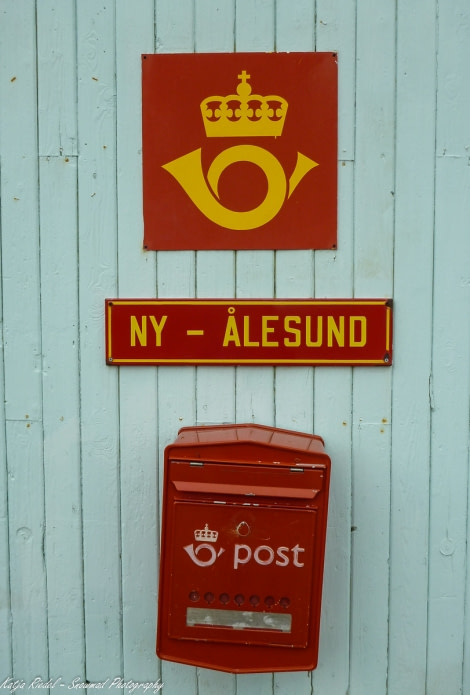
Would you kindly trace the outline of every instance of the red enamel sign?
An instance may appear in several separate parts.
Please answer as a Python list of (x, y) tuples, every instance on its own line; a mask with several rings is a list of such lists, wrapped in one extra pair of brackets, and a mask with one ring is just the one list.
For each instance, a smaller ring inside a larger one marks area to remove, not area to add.
[(106, 303), (106, 360), (109, 365), (221, 364), (242, 365), (392, 365), (392, 302), (385, 299), (314, 300), (166, 299), (108, 299)]
[(337, 217), (337, 56), (333, 53), (233, 53), (229, 54), (154, 54), (142, 56), (143, 177), (144, 248), (151, 249), (315, 249), (336, 247)]

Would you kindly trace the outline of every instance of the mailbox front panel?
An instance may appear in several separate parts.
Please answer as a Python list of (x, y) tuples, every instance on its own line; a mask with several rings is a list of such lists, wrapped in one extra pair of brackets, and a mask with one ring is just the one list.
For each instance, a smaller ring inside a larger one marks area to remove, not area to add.
[(232, 504), (177, 502), (175, 506), (174, 529), (171, 545), (171, 559), (172, 575), (180, 579), (172, 583), (170, 591), (171, 616), (169, 626), (170, 637), (232, 643), (284, 645), (290, 647), (305, 647), (308, 640), (308, 624), (304, 617), (311, 611), (310, 589), (314, 564), (315, 510), (285, 508), (281, 510), (268, 506)]

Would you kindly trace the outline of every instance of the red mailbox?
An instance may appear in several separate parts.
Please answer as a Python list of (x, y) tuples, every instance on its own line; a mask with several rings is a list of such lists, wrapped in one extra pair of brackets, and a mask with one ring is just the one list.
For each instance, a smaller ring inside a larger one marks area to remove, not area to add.
[(326, 532), (330, 464), (321, 437), (251, 424), (181, 428), (175, 442), (166, 448), (165, 456), (157, 653), (163, 659), (236, 673), (311, 670), (317, 666), (322, 583)]

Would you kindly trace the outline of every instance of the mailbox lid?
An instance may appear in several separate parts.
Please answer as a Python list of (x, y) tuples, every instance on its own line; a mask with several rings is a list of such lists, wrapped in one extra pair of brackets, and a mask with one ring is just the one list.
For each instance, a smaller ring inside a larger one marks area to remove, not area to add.
[(323, 462), (329, 464), (330, 459), (325, 452), (323, 439), (315, 435), (254, 424), (237, 424), (191, 427), (181, 428), (174, 443), (167, 447), (166, 454), (168, 458), (175, 458), (230, 461), (241, 463), (303, 465)]
[(168, 494), (176, 499), (198, 498), (221, 503), (229, 497), (246, 504), (252, 502), (278, 505), (317, 505), (316, 497), (324, 490), (327, 483), (327, 470), (324, 464), (317, 464), (304, 467), (300, 466), (260, 465), (208, 461), (192, 462), (181, 460), (172, 460), (168, 462), (167, 480), (169, 485)]

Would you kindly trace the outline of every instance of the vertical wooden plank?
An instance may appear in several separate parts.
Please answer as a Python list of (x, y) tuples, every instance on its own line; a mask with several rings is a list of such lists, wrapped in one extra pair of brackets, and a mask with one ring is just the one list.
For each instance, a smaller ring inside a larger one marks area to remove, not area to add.
[(313, 688), (326, 693), (347, 692), (349, 680), (350, 652), (349, 645), (350, 619), (351, 525), (351, 443), (352, 427), (351, 368), (327, 368), (315, 371), (315, 397), (314, 412), (315, 432), (324, 438), (326, 450), (332, 460), (324, 574), (320, 634), (319, 664), (313, 675)]
[[(175, 439), (179, 427), (192, 425), (196, 423), (195, 384), (195, 367), (159, 367), (158, 372), (158, 438), (159, 460), (159, 489), (161, 498), (164, 454), (164, 447)], [(193, 52), (195, 43), (194, 32), (194, 0), (186, 0), (176, 3), (171, 0), (160, 0), (156, 5), (157, 52), (165, 53), (184, 52)], [(157, 293), (159, 297), (195, 297), (195, 253), (191, 251), (182, 252), (157, 252)], [(197, 669), (164, 660), (161, 664), (161, 676), (166, 688), (171, 691), (193, 693), (197, 692)]]
[(235, 0), (195, 0), (195, 21), (194, 23), (195, 51), (199, 53), (206, 52), (214, 53), (217, 52), (226, 52), (229, 48), (233, 51), (234, 41), (235, 11)]
[(273, 0), (236, 0), (235, 9), (236, 22), (235, 25), (235, 37), (236, 51), (242, 52), (247, 51), (253, 52), (272, 51), (275, 31), (275, 9)]
[[(231, 367), (198, 367), (196, 371), (196, 416), (198, 424), (229, 422), (233, 422), (235, 418), (235, 369)], [(234, 47), (234, 35), (235, 13), (233, 0), (224, 3), (216, 0), (195, 0), (195, 47), (197, 52), (232, 52)], [(234, 251), (197, 252), (197, 272), (196, 276), (197, 288), (197, 295), (201, 297), (234, 296), (235, 272)], [(199, 668), (197, 672), (197, 680), (198, 692), (205, 695), (215, 695), (221, 692), (236, 693), (236, 678), (230, 674)]]
[[(158, 483), (161, 515), (161, 495), (163, 487), (164, 448), (174, 440), (180, 427), (193, 426), (196, 422), (196, 367), (158, 367), (158, 444), (159, 454)], [(157, 252), (157, 285), (159, 297), (190, 297), (195, 295), (195, 252)], [(196, 668), (167, 661), (162, 661), (161, 666), (162, 680), (167, 688), (173, 689), (178, 692), (197, 692)]]
[[(41, 364), (38, 215), (36, 35), (36, 14), (34, 5), (3, 2), (1, 19), (0, 88), (0, 150), (2, 166), (1, 198), (2, 260), (2, 279), (6, 438), (6, 456), (8, 476), (9, 548), (10, 573), (11, 645), (12, 662), (10, 676), (28, 681), (39, 675), (48, 677), (48, 657), (46, 582), (44, 563), (44, 493)], [(10, 649), (10, 636), (7, 632), (6, 645)]]
[[(3, 637), (0, 641), (0, 673), (7, 675), (12, 674), (12, 648), (11, 627), (10, 564), (9, 531), (8, 486), (8, 475), (6, 449), (6, 440), (4, 370), (3, 331), (3, 304), (2, 289), (0, 285), (0, 403), (4, 404), (0, 408), (0, 594), (3, 598), (0, 604), (0, 633)], [(0, 198), (2, 189), (1, 156), (0, 158)], [(2, 86), (0, 82), (0, 101)], [(1, 267), (1, 248), (0, 251), (0, 269)], [(0, 221), (0, 233), (1, 231), (1, 219)]]
[(2, 168), (2, 245), (4, 314), (6, 414), (8, 419), (24, 419), (27, 413), (31, 421), (41, 418), (41, 381), (39, 320), (40, 316), (39, 283), (37, 160), (36, 18), (34, 5), (21, 5), (11, 1), (2, 4), (2, 38), (0, 71), (2, 86), (2, 98), (0, 103)]
[(60, 674), (65, 682), (72, 682), (74, 677), (85, 677), (85, 647), (84, 640), (82, 539), (78, 343), (78, 269), (77, 246), (77, 157), (46, 157), (40, 161), (40, 180), (41, 277), (42, 321), (45, 499), (46, 507), (45, 558), (48, 579), (47, 586), (49, 641), (49, 663), (52, 674)]
[(275, 10), (275, 0), (235, 0), (235, 15), (236, 19), (235, 30), (236, 52), (255, 52), (259, 51), (268, 52), (274, 50), (276, 13)]
[[(274, 370), (268, 367), (264, 368), (236, 367), (236, 421), (241, 422), (254, 422), (270, 425), (274, 425)], [(244, 1), (236, 0), (236, 50), (242, 52), (274, 50), (275, 15), (273, 2), (263, 2), (259, 0)], [(275, 253), (271, 251), (238, 251), (236, 255), (236, 297), (274, 297), (274, 265)], [(264, 695), (272, 695), (272, 677), (267, 674), (246, 674), (237, 677), (237, 690), (242, 690), (249, 695), (256, 693)]]
[(470, 351), (469, 292), (469, 269), (470, 247), (468, 231), (468, 222), (470, 215), (470, 169), (467, 158), (442, 157), (437, 159), (436, 178), (436, 239), (435, 244), (433, 354), (432, 381), (431, 458), (431, 504), (429, 566), (429, 626), (427, 682), (426, 693), (436, 695), (445, 688), (447, 692), (462, 692), (463, 650), (465, 631), (465, 590), (467, 553), (466, 540), (468, 509), (468, 438), (470, 373), (468, 355)]
[(156, 0), (156, 48), (158, 53), (163, 53), (194, 52), (194, 0), (179, 0), (176, 2), (169, 0)]
[[(352, 459), (352, 369), (336, 367), (315, 369), (314, 431), (324, 438), (326, 449), (332, 460), (326, 553), (325, 562), (320, 640), (319, 665), (313, 676), (314, 688), (327, 693), (347, 692), (349, 681), (350, 653), (349, 637), (350, 629), (351, 541)], [(339, 165), (339, 179), (338, 250), (334, 252), (316, 253), (315, 278), (315, 294), (321, 297), (353, 297), (353, 260), (354, 168), (352, 162), (344, 161)]]
[[(235, 377), (236, 369), (232, 367), (205, 367), (201, 366), (196, 368), (196, 421), (198, 425), (212, 424), (231, 423), (235, 421)], [(197, 253), (197, 297), (233, 297), (235, 292), (235, 282), (234, 251), (203, 251)], [(234, 676), (226, 673), (200, 668), (197, 676), (198, 692), (202, 695), (217, 695), (222, 692), (235, 695), (236, 691), (236, 681)]]
[[(236, 376), (236, 416), (238, 422), (254, 422), (267, 425), (274, 425), (274, 367), (259, 367), (255, 368), (238, 366)], [(274, 296), (274, 251), (237, 251), (236, 296), (240, 298), (268, 298)]]
[(285, 51), (308, 51), (315, 50), (315, 20), (316, 0), (280, 0), (276, 0), (275, 6), (276, 14), (276, 50), (280, 52)]
[[(276, 367), (275, 372), (275, 424), (279, 427), (313, 433), (313, 404), (314, 382), (314, 369), (310, 367)], [(313, 252), (286, 251), (278, 252), (276, 266), (276, 296), (280, 298), (295, 298), (310, 297), (314, 296), (313, 283)]]
[[(394, 334), (393, 397), (392, 478), (389, 662), (388, 686), (390, 695), (398, 695), (408, 689), (417, 695), (426, 693), (427, 594), (428, 570), (426, 562), (429, 526), (429, 433), (430, 423), (429, 378), (431, 369), (432, 295), (433, 241), (431, 233), (434, 221), (434, 192), (436, 9), (432, 3), (423, 3), (398, 3), (397, 30), (397, 106), (395, 220), (395, 262), (394, 301), (397, 308)], [(422, 41), (415, 41), (419, 31)], [(418, 319), (421, 330), (415, 330)]]
[[(158, 457), (159, 513), (161, 519), (161, 496), (163, 488), (163, 474), (164, 448), (176, 438), (179, 427), (194, 425), (196, 421), (195, 386), (195, 367), (158, 367), (158, 447), (159, 453)], [(162, 661), (160, 665), (162, 681), (165, 685), (165, 689), (188, 694), (197, 692), (197, 677), (196, 668), (167, 661)], [(160, 294), (159, 296), (177, 297), (179, 286), (176, 279), (174, 287), (168, 280), (167, 286), (168, 294)], [(169, 258), (164, 254), (168, 264)], [(194, 265), (191, 263), (191, 272)], [(170, 252), (172, 256), (177, 255)], [(184, 292), (182, 296), (187, 296)]]
[(47, 601), (44, 561), (45, 524), (44, 519), (44, 476), (42, 462), (43, 435), (41, 422), (37, 420), (8, 420), (6, 428), (9, 486), (9, 509), (10, 531), (9, 537), (13, 670), (11, 676), (29, 683), (38, 676), (47, 680), (49, 672), (48, 667)]
[[(279, 427), (308, 432), (313, 432), (314, 369), (301, 367), (277, 367), (274, 371), (275, 419), (274, 424)], [(275, 4), (275, 31), (274, 44), (277, 51), (281, 52), (314, 50), (315, 24), (314, 20), (315, 4), (314, 0), (288, 2), (284, 0), (278, 0)], [(275, 256), (275, 296), (279, 298), (288, 297), (314, 297), (314, 253), (310, 251), (276, 251)], [(312, 689), (312, 673), (297, 673), (275, 673), (273, 681), (273, 692), (279, 695), (295, 692), (301, 695), (310, 693)]]
[[(37, 183), (37, 162), (34, 156), (14, 154), (14, 143), (18, 137), (13, 126), (10, 130), (13, 148), (3, 156), (3, 170), (9, 173), (4, 176), (2, 204), (3, 256), (4, 322), (5, 379), (6, 415), (9, 420), (25, 419), (26, 414), (32, 420), (39, 420), (41, 416), (41, 352), (39, 335), (40, 327), (40, 307), (38, 271), (39, 259), (37, 237), (38, 232), (37, 211), (38, 202)], [(9, 130), (4, 120), (3, 132)], [(7, 271), (14, 268), (15, 272)], [(18, 306), (22, 309), (19, 313)]]
[[(353, 377), (353, 511), (351, 647), (350, 695), (367, 692), (386, 693), (388, 640), (390, 488), (390, 420), (391, 370), (383, 368), (372, 369), (356, 368)], [(364, 2), (357, 5), (356, 142), (355, 158), (354, 273), (354, 292), (357, 297), (392, 297), (393, 283), (394, 140), (395, 82), (395, 6), (387, 2)]]
[[(438, 120), (437, 153), (460, 154), (462, 158), (459, 165), (454, 163), (454, 175), (461, 186), (468, 177), (468, 144), (470, 139), (468, 114), (469, 110), (469, 93), (466, 87), (468, 79), (467, 75), (470, 23), (469, 6), (464, 2), (458, 2), (443, 7), (439, 4), (439, 49), (442, 59), (439, 60)], [(468, 205), (469, 191), (467, 186), (463, 199), (456, 199), (458, 216), (463, 237), (459, 235), (450, 264), (453, 269), (454, 257), (464, 260), (466, 251), (467, 262), (466, 276), (459, 275), (460, 281), (453, 280), (459, 297), (463, 295), (466, 286), (466, 295), (462, 297), (462, 319), (466, 316), (468, 320), (469, 291), (468, 266)], [(469, 613), (470, 583), (470, 558), (467, 545), (466, 560), (466, 569), (463, 674), (462, 692), (467, 692), (470, 687), (470, 628)], [(463, 381), (459, 386), (460, 399), (457, 403), (453, 401), (458, 421), (463, 425), (456, 444), (462, 450), (459, 466), (460, 476), (464, 473), (464, 454), (462, 448), (464, 433), (464, 412), (460, 412), (459, 406), (468, 407), (470, 395), (465, 402)], [(448, 225), (448, 220), (453, 218), (452, 199), (451, 197), (446, 220), (446, 215), (440, 217), (444, 230)], [(459, 371), (464, 370), (470, 350), (468, 342), (461, 347), (461, 352), (468, 354), (465, 362), (459, 365)], [(469, 497), (467, 501), (467, 540), (470, 533)], [(444, 162), (438, 164), (438, 172), (444, 169)], [(449, 431), (444, 435), (450, 438), (451, 432)], [(452, 189), (452, 181), (446, 184)], [(470, 389), (469, 379), (466, 388)], [(434, 504), (431, 509), (434, 515)], [(446, 253), (452, 252), (450, 247)], [(467, 231), (462, 231), (466, 225)], [(445, 181), (441, 174), (441, 181)]]
[(84, 562), (86, 649), (86, 677), (91, 681), (106, 680), (111, 673), (121, 674), (122, 662), (120, 508), (119, 501), (120, 479), (118, 448), (118, 372), (108, 368), (104, 361), (104, 298), (116, 295), (116, 159), (115, 72), (115, 18), (113, 5), (98, 5), (90, 0), (77, 3), (78, 106), (79, 132), (79, 214), (80, 226), (79, 249), (80, 360)]
[[(276, 367), (274, 371), (274, 388), (275, 410), (274, 423), (277, 427), (310, 433), (314, 432), (313, 400), (314, 396), (314, 369), (310, 367)], [(278, 297), (313, 297), (313, 252), (291, 251), (278, 252), (276, 266), (276, 293)], [(273, 692), (277, 695), (287, 695), (293, 692), (299, 695), (307, 695), (312, 692), (312, 673), (294, 672), (292, 673), (275, 673), (273, 679)]]
[(468, 158), (469, 133), (468, 112), (469, 94), (466, 88), (470, 15), (468, 4), (463, 1), (450, 4), (439, 3), (438, 29), (436, 167), (433, 344), (432, 376), (430, 536), (429, 555), (429, 622), (427, 692), (434, 695), (445, 686), (446, 692), (463, 692), (464, 684), (468, 686), (469, 665), (464, 647), (468, 640), (468, 616), (464, 616), (465, 607), (465, 578), (468, 573), (468, 553), (465, 539), (468, 522), (468, 482), (469, 362), (469, 265), (470, 251), (468, 230), (470, 189)]
[(355, 262), (356, 296), (372, 296), (379, 291), (391, 294), (392, 284), (394, 188), (394, 144), (393, 140), (395, 103), (394, 83), (395, 77), (395, 8), (389, 3), (383, 2), (379, 4), (367, 2), (358, 6), (357, 21), (357, 84), (355, 210)]
[(41, 158), (39, 173), (40, 189), (41, 307), (43, 365), (44, 462), (46, 527), (45, 536), (45, 559), (48, 578), (47, 585), (49, 643), (49, 662), (51, 673), (60, 673), (65, 682), (71, 682), (73, 678), (85, 676), (81, 494), (78, 350), (77, 164), (76, 76), (75, 7), (73, 2), (59, 3), (53, 0), (37, 5), (38, 61), (38, 118), (39, 152), (49, 156)]
[[(288, 368), (280, 367), (275, 369), (275, 422), (278, 427), (309, 432), (313, 432), (313, 396), (314, 368)], [(309, 51), (314, 49), (314, 41), (315, 23), (314, 18), (315, 2), (311, 0), (288, 2), (284, 0), (278, 0), (275, 4), (275, 34), (274, 43), (278, 52), (300, 51)], [(314, 297), (314, 253), (310, 251), (276, 251), (275, 293), (278, 298)], [(287, 677), (279, 676), (280, 680)]]
[[(269, 425), (274, 425), (274, 370), (270, 368), (260, 368), (238, 367), (236, 377), (236, 416), (238, 422), (256, 422)], [(259, 0), (241, 2), (237, 0), (236, 7), (236, 47), (239, 52), (263, 50), (274, 50), (275, 10), (273, 1), (266, 3)], [(236, 255), (236, 296), (250, 298), (273, 297), (275, 292), (274, 275), (275, 252), (268, 251), (238, 251)], [(248, 679), (244, 679), (246, 686), (255, 689), (264, 676), (252, 678), (252, 686), (248, 686)]]
[(469, 35), (470, 29), (470, 8), (466, 0), (458, 0), (451, 3), (438, 2), (439, 26), (438, 40), (439, 48), (438, 73), (438, 101), (436, 147), (438, 155), (467, 157), (470, 138), (470, 121), (462, 115), (470, 113), (470, 95), (467, 85), (467, 74), (470, 57)]
[[(8, 475), (6, 451), (6, 424), (5, 401), (5, 388), (4, 377), (5, 371), (3, 325), (3, 288), (0, 282), (0, 325), (1, 329), (0, 340), (0, 401), (3, 405), (0, 409), (0, 546), (0, 593), (4, 598), (0, 606), (0, 630), (3, 638), (0, 644), (0, 672), (6, 674), (12, 674), (12, 634), (10, 617), (11, 613), (10, 578), (8, 490)], [(0, 200), (3, 196), (2, 177), (2, 163), (3, 143), (0, 135)], [(4, 99), (3, 93), (5, 86), (9, 83), (5, 80), (0, 68), (0, 104)], [(1, 246), (0, 244), (0, 268), (3, 268)], [(0, 234), (2, 227), (2, 216), (0, 210)], [(0, 48), (0, 57), (3, 57)]]
[[(468, 615), (468, 602), (470, 594), (470, 583), (469, 560), (469, 555), (467, 551), (466, 562), (466, 574), (465, 597), (465, 608), (464, 631), (463, 674), (463, 683), (462, 688), (463, 692), (466, 692), (470, 686), (470, 653), (469, 638), (468, 640), (470, 629)], [(470, 507), (470, 497), (467, 501), (467, 537), (468, 538), (470, 534), (470, 515), (468, 511)]]
[[(356, 19), (356, 3), (349, 0), (316, 0), (316, 50), (338, 52), (338, 157), (341, 162), (354, 160), (355, 144), (355, 107), (356, 85), (356, 37), (355, 33)], [(338, 248), (341, 252), (341, 237), (338, 241)], [(349, 229), (347, 237), (353, 233)]]
[[(312, 676), (312, 687), (326, 693), (347, 691), (349, 676), (349, 622), (351, 478), (350, 470), (351, 430), (351, 369), (315, 369), (309, 403), (308, 394), (302, 399), (301, 384), (295, 385), (293, 391), (309, 416), (305, 423), (307, 430), (314, 426), (314, 431), (324, 437), (327, 449), (333, 460), (330, 500), (320, 640), (319, 664)], [(340, 134), (339, 157), (346, 159), (354, 159), (354, 141), (350, 134), (354, 132), (354, 62), (355, 50), (354, 35), (351, 31), (355, 17), (355, 3), (333, 2), (324, 3), (318, 0), (314, 2), (296, 3), (293, 8), (288, 2), (278, 2), (277, 41), (278, 50), (311, 50), (340, 52), (339, 70), (340, 98), (339, 128)], [(352, 295), (352, 257), (353, 167), (344, 160), (339, 172), (338, 250), (334, 252), (290, 253), (298, 268), (298, 276), (313, 286), (306, 295), (304, 290), (300, 296), (343, 297)], [(279, 393), (280, 370), (277, 369), (276, 398), (284, 407), (295, 407), (287, 380), (285, 394)], [(283, 254), (277, 253), (277, 293), (280, 297)], [(276, 683), (283, 685), (288, 693), (290, 683), (287, 673), (276, 676)]]
[[(196, 371), (197, 378), (196, 387), (197, 424), (233, 422), (235, 415), (234, 403), (235, 399), (235, 371), (233, 367), (198, 367)], [(221, 3), (213, 0), (197, 0), (195, 6), (195, 43), (197, 52), (232, 52), (234, 45), (234, 31), (235, 13), (234, 2)], [(196, 278), (198, 297), (234, 296), (234, 251), (208, 251), (197, 253), (197, 271)], [(233, 680), (221, 675), (225, 683), (214, 683), (213, 687), (223, 689), (233, 686)]]
[[(235, 422), (235, 367), (198, 367), (197, 373), (196, 411), (198, 424)], [(197, 253), (197, 293), (199, 297), (232, 297), (235, 293), (235, 253), (230, 251), (209, 251)], [(199, 692), (209, 695), (221, 692), (236, 693), (236, 678), (229, 674), (202, 669), (198, 669), (198, 686)], [(198, 50), (209, 50), (210, 42), (210, 34), (206, 35), (201, 30), (196, 34)], [(233, 36), (228, 31), (227, 38), (231, 42), (225, 47), (228, 52), (233, 48)], [(229, 13), (228, 21), (232, 22), (232, 18)]]
[[(155, 682), (159, 675), (159, 665), (155, 653), (156, 608), (157, 602), (157, 559), (159, 543), (159, 530), (157, 450), (157, 369), (130, 367), (119, 371), (121, 486), (123, 652), (124, 681)], [(119, 296), (124, 297), (154, 297), (156, 287), (156, 254), (143, 251), (142, 240), (141, 82), (141, 54), (152, 52), (154, 47), (154, 0), (146, 0), (137, 4), (116, 3), (117, 183)]]
[[(198, 424), (233, 422), (235, 418), (235, 369), (231, 367), (198, 367), (196, 371), (196, 416)], [(211, 0), (195, 0), (195, 46), (197, 52), (232, 52), (234, 45), (234, 26), (235, 18), (233, 2), (222, 3)], [(229, 297), (234, 295), (235, 274), (234, 251), (209, 251), (197, 253), (197, 270), (196, 279), (198, 297), (214, 297), (222, 296)], [(209, 695), (225, 691), (229, 693), (235, 693), (235, 678), (227, 674), (198, 668), (198, 687), (200, 692)]]
[(77, 129), (76, 96), (77, 87), (75, 69), (76, 64), (75, 15), (75, 0), (43, 0), (37, 4), (38, 48), (38, 110), (39, 154), (44, 155), (60, 155), (69, 156), (77, 154)]

